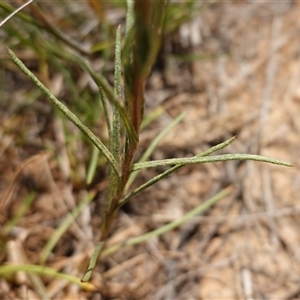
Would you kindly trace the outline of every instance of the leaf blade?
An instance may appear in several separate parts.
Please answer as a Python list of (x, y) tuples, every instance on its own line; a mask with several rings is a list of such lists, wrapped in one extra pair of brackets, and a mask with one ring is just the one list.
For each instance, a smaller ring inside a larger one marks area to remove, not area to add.
[(77, 116), (70, 111), (63, 103), (58, 100), (42, 82), (37, 79), (37, 78), (25, 65), (15, 54), (11, 49), (7, 49), (9, 55), (13, 61), (21, 70), (51, 101), (62, 113), (82, 131), (88, 138), (100, 151), (110, 164), (120, 179), (121, 175), (120, 168), (111, 152), (107, 148), (95, 135), (92, 131), (79, 120)]
[(293, 164), (283, 161), (265, 157), (264, 156), (247, 154), (223, 154), (225, 155), (220, 155), (204, 157), (200, 157), (196, 156), (189, 158), (178, 158), (159, 160), (147, 162), (133, 164), (131, 171), (132, 172), (142, 169), (147, 168), (162, 166), (167, 166), (179, 164), (185, 164), (206, 163), (217, 162), (235, 160), (250, 160), (263, 162), (290, 167), (294, 166)]

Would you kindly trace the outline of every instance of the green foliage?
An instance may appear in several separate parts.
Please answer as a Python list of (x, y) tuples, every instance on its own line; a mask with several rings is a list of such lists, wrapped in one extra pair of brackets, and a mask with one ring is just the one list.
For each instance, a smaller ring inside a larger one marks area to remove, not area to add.
[[(32, 16), (20, 12), (17, 21), (27, 25), (26, 29), (29, 34), (16, 26), (12, 26), (6, 29), (8, 34), (17, 38), (19, 42), (31, 47), (33, 51), (46, 56), (48, 60), (54, 61), (58, 69), (64, 70), (62, 74), (73, 96), (77, 93), (76, 84), (66, 69), (66, 65), (71, 65), (73, 69), (79, 68), (90, 75), (99, 89), (97, 96), (103, 107), (103, 113), (109, 137), (109, 141), (102, 141), (78, 117), (79, 113), (74, 113), (53, 94), (25, 65), (12, 50), (8, 49), (8, 53), (12, 60), (20, 69), (52, 102), (70, 121), (74, 123), (91, 142), (94, 148), (87, 179), (88, 184), (92, 181), (97, 167), (98, 155), (104, 157), (109, 166), (109, 172), (108, 179), (109, 183), (104, 212), (101, 217), (101, 238), (96, 247), (83, 281), (89, 280), (99, 257), (104, 257), (123, 247), (143, 242), (152, 237), (162, 234), (179, 226), (194, 216), (203, 212), (229, 193), (228, 189), (222, 191), (181, 218), (154, 231), (133, 239), (125, 243), (106, 248), (105, 243), (115, 220), (119, 209), (134, 196), (188, 164), (203, 163), (232, 160), (254, 160), (287, 166), (293, 166), (288, 163), (256, 155), (238, 154), (233, 154), (209, 156), (213, 152), (225, 147), (234, 141), (234, 137), (191, 158), (180, 158), (152, 161), (147, 161), (161, 140), (185, 115), (181, 114), (151, 143), (139, 162), (135, 163), (133, 159), (137, 149), (142, 122), (145, 121), (144, 114), (144, 86), (159, 51), (166, 20), (177, 14), (175, 6), (170, 7), (176, 12), (167, 11), (167, 1), (132, 1), (128, 0), (127, 20), (124, 40), (122, 40), (121, 27), (116, 29), (114, 73), (114, 86), (110, 84), (105, 75), (94, 68), (87, 57), (96, 50), (100, 42), (95, 42), (91, 50), (83, 48), (80, 44), (68, 37), (60, 30), (51, 24), (38, 6), (33, 3), (31, 8)], [(81, 211), (94, 198), (91, 192), (61, 224), (42, 252), (40, 259), (41, 264), (45, 262), (50, 252), (62, 235)], [(134, 190), (130, 192), (130, 187), (138, 174), (138, 170), (160, 166), (171, 166), (168, 170), (156, 176)], [(87, 99), (85, 107), (86, 113), (91, 113), (99, 117), (101, 112), (96, 112), (89, 96), (85, 94)], [(8, 12), (13, 12), (12, 8), (1, 1), (0, 6)], [(38, 34), (42, 29), (54, 39), (46, 38)], [(39, 273), (39, 267), (28, 266), (26, 270)], [(23, 39), (24, 35), (34, 37), (31, 43)], [(62, 276), (45, 268), (49, 275)], [(193, 3), (184, 5), (184, 9), (190, 9), (189, 5), (197, 5)], [(13, 46), (12, 42), (8, 37), (7, 44)], [(78, 97), (77, 102), (86, 100)], [(67, 277), (70, 281), (74, 282), (73, 278)], [(122, 86), (122, 75), (125, 80)], [(184, 13), (178, 20), (184, 18)], [(109, 46), (111, 41), (106, 41)], [(4, 270), (0, 268), (0, 274)]]

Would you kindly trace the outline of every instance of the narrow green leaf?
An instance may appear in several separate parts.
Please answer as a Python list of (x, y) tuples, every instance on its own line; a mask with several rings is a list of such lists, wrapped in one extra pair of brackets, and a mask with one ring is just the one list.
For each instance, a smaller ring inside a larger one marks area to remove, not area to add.
[(106, 50), (113, 46), (113, 41), (110, 41), (108, 36), (107, 38), (106, 36), (106, 40), (104, 37), (104, 41), (98, 42), (97, 42), (91, 46), (90, 50), (93, 54), (94, 53)]
[(3, 234), (8, 235), (21, 218), (22, 217), (23, 217), (27, 210), (31, 205), (36, 197), (36, 193), (35, 192), (31, 192), (30, 194), (25, 197), (25, 201), (22, 201), (22, 202), (16, 213), (5, 225), (3, 228)]
[[(120, 24), (117, 29), (116, 35), (115, 58), (114, 82), (114, 90), (116, 98), (120, 101), (121, 99), (121, 66), (122, 68), (121, 59), (121, 29)], [(120, 117), (118, 109), (115, 107), (113, 107), (113, 124), (111, 140), (111, 149), (110, 147), (111, 152), (114, 156), (118, 164), (120, 164)]]
[[(89, 184), (91, 183), (96, 173), (97, 165), (99, 157), (100, 152), (97, 147), (93, 147), (91, 159), (88, 168), (87, 174), (86, 183)], [(108, 131), (108, 135), (109, 137), (112, 135), (111, 130), (111, 124), (109, 115), (108, 110), (106, 98), (102, 89), (101, 87), (99, 93), (97, 96), (97, 100), (99, 98), (104, 110), (104, 116), (105, 118)]]
[(226, 154), (222, 155), (213, 156), (205, 157), (200, 157), (196, 156), (189, 158), (179, 158), (159, 160), (141, 163), (137, 163), (132, 166), (131, 172), (146, 168), (179, 164), (187, 164), (206, 163), (219, 162), (223, 161), (236, 160), (249, 160), (265, 162), (273, 164), (285, 166), (290, 167), (295, 166), (287, 162), (266, 157), (257, 155), (245, 154)]
[(84, 282), (86, 282), (90, 280), (92, 273), (97, 263), (98, 259), (99, 256), (102, 250), (103, 250), (104, 242), (99, 242), (96, 246), (93, 253), (89, 263), (89, 265), (86, 272), (83, 277), (81, 281)]
[(165, 110), (162, 106), (158, 106), (151, 111), (149, 115), (145, 116), (144, 117), (144, 118), (141, 125), (141, 130), (142, 130), (147, 127), (150, 123), (157, 119)]
[(127, 0), (127, 5), (126, 22), (126, 39), (134, 24), (134, 1), (132, 0)]
[[(121, 206), (125, 203), (131, 198), (164, 178), (177, 171), (181, 168), (187, 164), (179, 164), (174, 166), (162, 173), (154, 177), (148, 181), (137, 188), (128, 195), (121, 200), (119, 204), (119, 206)], [(197, 157), (203, 157), (209, 155), (214, 152), (223, 148), (224, 148), (230, 144), (234, 141), (236, 137), (235, 136), (215, 146), (197, 155)]]
[(81, 68), (90, 74), (90, 75), (98, 86), (103, 89), (106, 95), (109, 102), (118, 109), (120, 116), (122, 119), (127, 132), (130, 144), (136, 144), (138, 139), (135, 131), (132, 125), (124, 108), (120, 103), (116, 96), (115, 97), (114, 91), (111, 87), (107, 80), (98, 72), (85, 60), (79, 56), (67, 51), (63, 47), (58, 48), (57, 45), (52, 43), (48, 41), (43, 40), (41, 44), (47, 50), (52, 52), (59, 57), (74, 63)]
[(51, 252), (57, 244), (63, 235), (79, 215), (86, 206), (94, 199), (95, 193), (96, 192), (91, 192), (85, 196), (78, 206), (77, 206), (66, 217), (55, 231), (42, 250), (40, 254), (40, 256), (39, 263), (44, 264), (48, 257)]
[(33, 287), (33, 290), (37, 293), (40, 298), (40, 299), (47, 300), (51, 300), (49, 296), (47, 294), (47, 290), (45, 286), (43, 281), (40, 276), (36, 275), (38, 274), (29, 273), (28, 276), (30, 279), (31, 283)]
[(87, 173), (86, 179), (86, 183), (89, 185), (92, 182), (96, 172), (97, 166), (98, 161), (100, 152), (97, 147), (93, 146), (92, 153), (88, 168)]
[(82, 124), (82, 122), (61, 102), (43, 85), (41, 81), (39, 81), (35, 75), (31, 72), (15, 54), (12, 50), (8, 49), (8, 53), (14, 62), (22, 71), (25, 75), (29, 77), (32, 81), (52, 102), (61, 112), (81, 130), (90, 140), (100, 151), (111, 165), (114, 170), (119, 178), (121, 177), (120, 168), (111, 152), (107, 149), (105, 145), (90, 131), (89, 128)]
[(114, 245), (101, 252), (101, 257), (102, 259), (114, 253), (123, 248), (140, 244), (145, 242), (154, 237), (159, 236), (176, 228), (183, 224), (192, 218), (204, 212), (215, 204), (222, 199), (230, 194), (233, 188), (229, 187), (224, 189), (192, 210), (190, 211), (180, 218), (161, 227), (157, 229), (142, 235)]
[(6, 276), (9, 274), (15, 273), (21, 271), (43, 275), (52, 277), (65, 280), (68, 282), (75, 284), (79, 286), (83, 289), (89, 291), (94, 291), (97, 289), (96, 288), (93, 284), (89, 283), (84, 283), (79, 280), (78, 277), (72, 275), (61, 273), (51, 268), (38, 265), (25, 264), (21, 265), (14, 265), (0, 266), (0, 276)]
[[(139, 163), (145, 162), (150, 156), (157, 147), (160, 142), (185, 116), (185, 111), (178, 116), (165, 128), (161, 131), (158, 135), (151, 143), (142, 156), (139, 161)], [(137, 172), (132, 172), (125, 188), (125, 192), (126, 192), (139, 173), (139, 171), (135, 171)]]

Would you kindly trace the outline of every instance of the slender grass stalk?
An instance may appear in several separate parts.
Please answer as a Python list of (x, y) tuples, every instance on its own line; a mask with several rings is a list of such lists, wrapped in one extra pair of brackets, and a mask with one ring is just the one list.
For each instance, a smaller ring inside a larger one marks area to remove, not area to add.
[(81, 281), (84, 282), (88, 282), (90, 279), (92, 275), (92, 273), (97, 263), (98, 259), (100, 255), (103, 250), (105, 244), (102, 240), (101, 242), (97, 243), (97, 245), (96, 245), (93, 253), (91, 258), (87, 269)]
[(14, 265), (0, 266), (0, 276), (7, 276), (14, 273), (21, 271), (25, 271), (25, 272), (43, 275), (68, 281), (70, 283), (76, 284), (84, 290), (89, 291), (96, 291), (96, 287), (92, 284), (88, 282), (81, 282), (77, 277), (67, 274), (61, 273), (51, 268), (43, 266), (37, 265), (26, 264), (22, 265)]
[(147, 127), (150, 123), (156, 119), (165, 111), (163, 107), (159, 106), (152, 110), (148, 116), (145, 116), (141, 125), (141, 130), (142, 130)]
[(98, 159), (99, 157), (100, 152), (97, 147), (93, 146), (91, 158), (88, 169), (86, 179), (86, 184), (90, 185), (92, 181), (96, 172)]
[(26, 2), (17, 9), (15, 10), (8, 16), (2, 21), (0, 23), (0, 27), (1, 27), (15, 15), (27, 6), (33, 2), (33, 0), (30, 0)]
[[(94, 147), (92, 153), (92, 155), (90, 163), (88, 169), (86, 183), (89, 184), (91, 183), (94, 177), (96, 171), (99, 154), (100, 153), (97, 147)], [(104, 115), (106, 122), (108, 132), (109, 140), (111, 139), (112, 133), (111, 122), (110, 117), (108, 111), (107, 103), (105, 95), (102, 88), (100, 88), (100, 92), (99, 94), (102, 105), (104, 111)]]
[(35, 192), (31, 192), (30, 194), (25, 197), (25, 201), (22, 202), (20, 207), (19, 207), (17, 212), (9, 222), (7, 222), (3, 228), (3, 234), (8, 235), (22, 217), (23, 217), (27, 210), (36, 198), (36, 194)]
[(178, 227), (189, 220), (193, 217), (203, 212), (212, 206), (225, 197), (229, 195), (232, 189), (233, 188), (229, 187), (224, 189), (215, 195), (186, 214), (180, 218), (161, 227), (157, 229), (137, 237), (129, 239), (127, 241), (115, 244), (104, 250), (103, 249), (104, 245), (103, 241), (97, 244), (94, 253), (87, 270), (81, 282), (86, 282), (90, 280), (92, 272), (96, 265), (98, 257), (104, 258), (111, 255), (119, 250), (129, 246), (134, 246), (145, 242), (154, 237), (156, 237), (166, 233)]
[[(27, 23), (34, 24), (32, 25), (37, 25), (36, 21), (31, 17), (27, 14), (21, 11), (18, 11), (18, 13), (14, 15), (17, 15), (15, 16), (21, 19)], [(16, 10), (13, 6), (9, 5), (6, 1), (0, 1), (0, 8), (4, 11), (9, 12), (7, 13), (13, 14)], [(23, 10), (23, 7), (22, 8)]]
[[(19, 12), (16, 16), (20, 18), (26, 22), (31, 24), (40, 30), (41, 28), (48, 32), (54, 36), (58, 39), (62, 41), (73, 49), (84, 55), (90, 55), (91, 53), (89, 49), (86, 49), (76, 41), (72, 39), (66, 35), (49, 21), (39, 8), (33, 3), (30, 7), (32, 16), (25, 13)], [(13, 13), (17, 10), (5, 2), (7, 1), (0, 1), (0, 8), (8, 12)], [(28, 1), (24, 7), (34, 1)]]
[(29, 271), (28, 276), (29, 277), (35, 292), (38, 294), (41, 299), (46, 300), (51, 300), (49, 296), (48, 298), (46, 287), (45, 287), (43, 282), (41, 278), (36, 274), (30, 273)]
[(63, 235), (79, 215), (86, 206), (94, 199), (95, 194), (96, 193), (92, 191), (87, 194), (79, 204), (73, 210), (62, 222), (52, 235), (50, 239), (47, 242), (40, 254), (39, 262), (40, 264), (44, 264), (48, 258), (51, 252), (57, 244)]
[(125, 247), (137, 245), (145, 242), (154, 237), (159, 236), (173, 230), (186, 222), (192, 218), (204, 212), (211, 207), (216, 204), (216, 203), (230, 194), (232, 190), (231, 185), (218, 193), (181, 217), (159, 228), (147, 233), (137, 237), (128, 240), (122, 243), (118, 243), (104, 250), (101, 254), (101, 258), (104, 258), (112, 254)]

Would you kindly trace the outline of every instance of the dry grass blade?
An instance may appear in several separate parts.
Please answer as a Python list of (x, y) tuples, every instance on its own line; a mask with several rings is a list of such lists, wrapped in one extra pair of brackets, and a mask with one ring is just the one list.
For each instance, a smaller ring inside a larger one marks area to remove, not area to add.
[(8, 16), (2, 21), (0, 23), (0, 27), (1, 27), (7, 22), (14, 16), (23, 9), (33, 2), (33, 0), (30, 0), (28, 1), (22, 5), (12, 13)]

